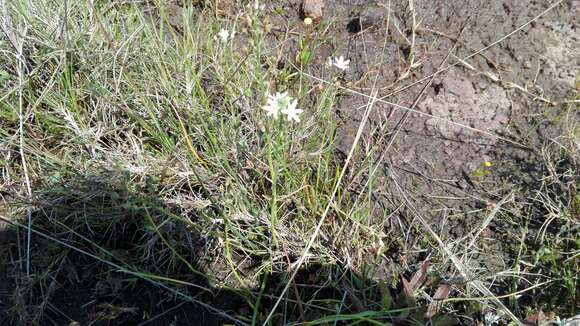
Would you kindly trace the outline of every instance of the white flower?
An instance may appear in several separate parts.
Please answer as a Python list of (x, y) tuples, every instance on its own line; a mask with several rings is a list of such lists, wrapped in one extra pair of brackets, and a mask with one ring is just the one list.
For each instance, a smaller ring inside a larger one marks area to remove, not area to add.
[(346, 59), (342, 56), (333, 59), (329, 57), (327, 63), (330, 66), (334, 66), (339, 69), (344, 71), (348, 69), (349, 67), (350, 60)]
[(217, 36), (214, 37), (215, 41), (219, 39), (222, 43), (226, 43), (229, 40), (233, 39), (235, 33), (233, 30), (231, 33), (227, 30), (225, 29), (221, 29), (217, 35)]
[(254, 3), (254, 10), (259, 11), (257, 10), (263, 11), (265, 8), (265, 4), (260, 5), (259, 1), (257, 0), (255, 0)]
[(486, 326), (490, 326), (498, 324), (501, 321), (502, 317), (501, 315), (492, 313), (493, 312), (488, 312), (484, 315), (484, 319)]
[(290, 101), (289, 101), (287, 106), (286, 108), (282, 110), (282, 113), (286, 115), (288, 121), (292, 121), (293, 120), (297, 122), (300, 122), (299, 114), (303, 112), (303, 110), (301, 109), (297, 109), (297, 100), (295, 99)]
[(287, 92), (282, 93), (278, 92), (274, 95), (268, 95), (268, 99), (267, 104), (262, 108), (267, 112), (267, 116), (271, 116), (276, 119), (280, 113), (285, 114), (289, 122), (293, 120), (299, 122), (300, 120), (298, 116), (304, 110), (296, 109), (297, 105), (297, 100), (289, 96)]
[(282, 109), (281, 104), (283, 104), (284, 100), (287, 96), (287, 92), (281, 93), (278, 92), (274, 95), (268, 95), (268, 98), (267, 105), (262, 108), (266, 111), (267, 111), (267, 115), (276, 118)]

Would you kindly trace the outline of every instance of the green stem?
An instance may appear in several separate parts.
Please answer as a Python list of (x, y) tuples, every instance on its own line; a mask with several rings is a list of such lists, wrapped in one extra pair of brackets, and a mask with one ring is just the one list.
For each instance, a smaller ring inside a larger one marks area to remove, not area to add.
[(269, 156), (268, 154), (270, 172), (271, 182), (271, 192), (270, 213), (271, 217), (270, 226), (270, 230), (272, 237), (272, 242), (277, 249), (276, 228), (275, 228), (277, 221), (277, 178), (278, 180), (277, 171), (277, 166), (275, 158), (275, 142), (277, 141), (271, 138), (269, 140)]
[(254, 308), (251, 326), (256, 325), (258, 313), (259, 313), (259, 308), (261, 301), (265, 288), (268, 278), (268, 273), (265, 273), (262, 282), (258, 296), (258, 297), (254, 306)]

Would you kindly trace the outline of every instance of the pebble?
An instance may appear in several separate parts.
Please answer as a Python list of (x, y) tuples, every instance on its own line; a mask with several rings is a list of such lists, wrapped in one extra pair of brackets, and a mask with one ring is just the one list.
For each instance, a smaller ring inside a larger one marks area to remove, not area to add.
[(477, 88), (479, 88), (481, 90), (485, 90), (487, 88), (488, 84), (486, 81), (482, 80), (481, 80), (477, 82)]

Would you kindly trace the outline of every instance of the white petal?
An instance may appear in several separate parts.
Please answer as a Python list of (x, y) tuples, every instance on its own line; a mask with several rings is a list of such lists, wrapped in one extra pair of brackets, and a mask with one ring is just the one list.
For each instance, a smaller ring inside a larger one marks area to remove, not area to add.
[(273, 116), (275, 119), (278, 115), (279, 111), (277, 107), (272, 105), (268, 105), (261, 108), (267, 112), (267, 116)]

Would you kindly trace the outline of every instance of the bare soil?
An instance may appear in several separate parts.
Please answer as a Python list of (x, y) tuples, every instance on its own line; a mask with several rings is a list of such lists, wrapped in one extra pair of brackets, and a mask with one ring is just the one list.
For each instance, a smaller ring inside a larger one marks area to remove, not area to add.
[[(401, 131), (389, 153), (386, 164), (395, 168), (403, 182), (424, 182), (424, 187), (407, 187), (418, 193), (429, 193), (431, 180), (441, 180), (464, 187), (465, 175), (471, 175), (483, 162), (490, 161), (500, 166), (503, 159), (496, 154), (499, 146), (518, 146), (502, 140), (519, 141), (514, 125), (525, 123), (526, 117), (552, 108), (545, 101), (554, 103), (570, 99), (577, 91), (575, 83), (579, 65), (580, 34), (578, 23), (580, 8), (578, 1), (564, 1), (561, 5), (504, 41), (466, 62), (472, 69), (460, 64), (438, 75), (422, 97), (414, 112), (401, 125), (400, 121), (405, 111), (383, 103), (376, 103), (369, 125), (387, 125), (386, 130), (394, 130), (399, 123)], [(412, 34), (412, 13), (405, 2), (392, 2), (390, 8), (386, 1), (326, 1), (325, 20), (333, 22), (328, 30), (329, 40), (318, 56), (323, 60), (329, 55), (344, 55), (351, 60), (351, 69), (344, 75), (345, 86), (368, 95), (373, 86), (379, 90), (378, 97), (397, 92), (386, 100), (410, 108), (424, 82), (403, 91), (398, 90), (434, 73), (454, 42), (459, 39), (455, 56), (462, 58), (494, 42), (545, 10), (550, 3), (538, 1), (415, 1), (414, 15), (418, 23), (413, 50), (409, 44)], [(344, 152), (348, 152), (369, 98), (347, 92), (339, 108), (339, 115), (344, 118), (341, 147)], [(409, 69), (409, 56), (412, 52), (416, 66)], [(463, 35), (458, 36), (468, 17), (467, 27)], [(458, 63), (453, 55), (446, 65)], [(526, 89), (528, 93), (518, 90), (514, 84)], [(387, 21), (389, 11), (393, 17)], [(387, 26), (389, 36), (385, 41)]]

